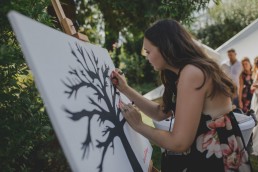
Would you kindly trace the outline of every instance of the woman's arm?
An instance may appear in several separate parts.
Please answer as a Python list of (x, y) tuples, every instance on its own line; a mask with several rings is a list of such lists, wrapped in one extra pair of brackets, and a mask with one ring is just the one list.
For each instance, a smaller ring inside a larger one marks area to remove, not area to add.
[(131, 108), (127, 106), (123, 107), (122, 110), (124, 116), (129, 124), (138, 132), (159, 146), (172, 151), (177, 152), (183, 152), (187, 150), (192, 144), (196, 135), (200, 120), (201, 115), (203, 110), (204, 103), (206, 95), (206, 91), (210, 85), (212, 84), (206, 81), (205, 85), (201, 89), (197, 90), (197, 89), (202, 83), (204, 79), (204, 75), (200, 69), (196, 67), (191, 65), (187, 65), (181, 72), (178, 84), (176, 112), (175, 116), (176, 116), (172, 132), (165, 131), (153, 128), (144, 124), (141, 119), (140, 115), (136, 111)]
[[(165, 119), (169, 117), (169, 115), (164, 113), (163, 112), (160, 105), (159, 104), (149, 100), (144, 97), (128, 85), (127, 84), (124, 76), (119, 74), (117, 71), (113, 71), (113, 76), (111, 77), (115, 77), (117, 79), (118, 83), (116, 84), (115, 85), (118, 89), (132, 101), (133, 101), (136, 106), (145, 114), (151, 118), (156, 120), (159, 121)], [(112, 83), (114, 84), (114, 82)]]
[(131, 100), (132, 100), (137, 107), (145, 114), (151, 118), (158, 121), (163, 120), (169, 117), (169, 115), (165, 114), (162, 110), (160, 105), (159, 104), (149, 100), (144, 97), (133, 89), (134, 88), (128, 87), (123, 93)]

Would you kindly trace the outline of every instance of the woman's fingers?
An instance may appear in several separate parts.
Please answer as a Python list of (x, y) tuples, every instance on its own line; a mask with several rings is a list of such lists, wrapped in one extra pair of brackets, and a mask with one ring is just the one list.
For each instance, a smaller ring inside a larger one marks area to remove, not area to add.
[(115, 85), (119, 85), (119, 81), (123, 78), (122, 77), (119, 73), (119, 72), (115, 70), (116, 71), (112, 71), (111, 78), (112, 83)]
[(129, 111), (130, 109), (131, 108), (127, 105), (123, 103), (122, 102), (120, 109), (121, 107), (121, 111), (125, 113)]
[(124, 117), (127, 119), (129, 117), (125, 117), (125, 115), (135, 115), (133, 116), (138, 115), (139, 111), (138, 113), (137, 107), (136, 109), (132, 104), (126, 104), (128, 105), (123, 104), (120, 108)]
[(133, 108), (132, 104), (123, 104), (123, 106), (121, 106), (121, 110), (122, 114), (130, 126), (137, 131), (143, 123), (142, 120), (141, 115), (138, 110), (134, 107)]
[(121, 75), (123, 75), (124, 74), (121, 69), (116, 68), (115, 71)]
[[(111, 76), (111, 81), (114, 86), (120, 91), (122, 92), (126, 89), (127, 85), (127, 84), (124, 74), (122, 73), (123, 72), (118, 70), (120, 69), (114, 69), (116, 70), (112, 71)], [(120, 74), (118, 73), (120, 72)]]
[(128, 119), (128, 117), (126, 116), (130, 115), (131, 115), (131, 114), (134, 109), (130, 106), (122, 103), (122, 105), (120, 107), (122, 113), (125, 118)]

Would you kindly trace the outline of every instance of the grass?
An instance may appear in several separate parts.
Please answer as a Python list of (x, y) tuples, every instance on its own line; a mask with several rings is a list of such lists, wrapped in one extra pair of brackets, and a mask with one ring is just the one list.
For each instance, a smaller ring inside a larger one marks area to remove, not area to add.
[(258, 156), (255, 156), (251, 155), (250, 158), (251, 164), (253, 168), (253, 172), (258, 172)]
[[(160, 170), (160, 164), (161, 150), (158, 146), (154, 145), (152, 145), (153, 149), (153, 150), (152, 156), (153, 166)], [(251, 155), (250, 158), (251, 164), (253, 168), (253, 172), (258, 172), (258, 156), (255, 156)], [(143, 122), (147, 124), (148, 125), (153, 127), (154, 126), (151, 118), (150, 118), (142, 113), (142, 116)]]
[(155, 145), (152, 145), (153, 149), (152, 157), (153, 165), (154, 167), (160, 170), (161, 158), (161, 151), (159, 147)]

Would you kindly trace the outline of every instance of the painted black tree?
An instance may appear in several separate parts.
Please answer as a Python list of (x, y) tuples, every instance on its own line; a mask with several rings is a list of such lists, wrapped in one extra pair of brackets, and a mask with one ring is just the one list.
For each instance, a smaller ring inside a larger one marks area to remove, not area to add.
[[(110, 148), (114, 150), (115, 147), (114, 142), (114, 137), (119, 137), (121, 141), (126, 153), (132, 167), (135, 172), (139, 172), (143, 171), (141, 166), (138, 161), (132, 149), (124, 132), (123, 128), (125, 123), (125, 119), (121, 117), (121, 112), (119, 108), (117, 108), (117, 104), (120, 98), (120, 94), (116, 88), (112, 84), (110, 80), (109, 72), (110, 68), (107, 64), (99, 65), (99, 58), (95, 56), (93, 50), (88, 50), (84, 48), (76, 43), (74, 48), (70, 45), (72, 54), (75, 59), (79, 63), (79, 67), (76, 68), (70, 67), (66, 81), (62, 81), (67, 88), (65, 92), (68, 96), (68, 98), (74, 97), (76, 99), (78, 93), (80, 89), (84, 87), (93, 89), (95, 98), (85, 95), (88, 99), (90, 104), (94, 105), (95, 108), (92, 110), (87, 110), (87, 106), (79, 111), (73, 111), (65, 108), (65, 112), (69, 114), (69, 118), (74, 121), (79, 120), (83, 118), (87, 118), (88, 122), (88, 127), (87, 131), (86, 138), (82, 144), (82, 159), (89, 155), (90, 147), (96, 147), (103, 150), (101, 160), (97, 168), (99, 172), (103, 172), (103, 164), (107, 150)], [(109, 126), (105, 126), (106, 128), (102, 131), (103, 135), (108, 137), (105, 141), (96, 140), (97, 144), (93, 145), (91, 133), (91, 125), (103, 125), (107, 121), (111, 122), (114, 126), (113, 128)], [(92, 120), (93, 116), (97, 116), (98, 120)], [(103, 108), (102, 103), (104, 103), (107, 108)], [(83, 135), (82, 138), (85, 138)]]

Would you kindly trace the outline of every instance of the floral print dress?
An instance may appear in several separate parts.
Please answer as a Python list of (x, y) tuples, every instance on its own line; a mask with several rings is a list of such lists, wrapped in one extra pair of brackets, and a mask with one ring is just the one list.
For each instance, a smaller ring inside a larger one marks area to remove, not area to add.
[[(202, 114), (200, 123), (195, 140), (191, 147), (187, 152), (182, 155), (177, 155), (182, 157), (183, 161), (179, 163), (173, 165), (175, 168), (178, 164), (184, 167), (179, 171), (188, 172), (248, 172), (252, 171), (248, 155), (241, 132), (235, 117), (231, 111), (230, 113), (226, 114), (215, 120), (214, 120), (208, 115)], [(173, 170), (173, 168), (170, 168), (169, 172), (178, 172), (178, 170)]]
[(243, 112), (247, 112), (250, 109), (252, 97), (253, 96), (253, 92), (251, 90), (251, 86), (253, 83), (252, 74), (247, 74), (243, 72), (242, 71), (241, 77), (243, 81), (243, 87), (244, 85), (242, 92), (242, 97), (243, 109), (242, 107)]

